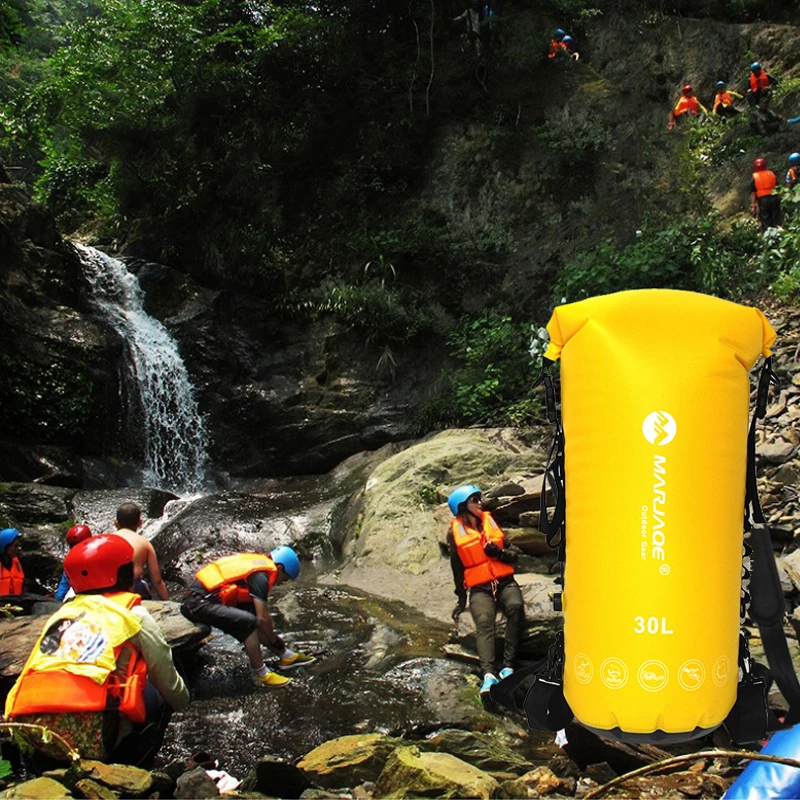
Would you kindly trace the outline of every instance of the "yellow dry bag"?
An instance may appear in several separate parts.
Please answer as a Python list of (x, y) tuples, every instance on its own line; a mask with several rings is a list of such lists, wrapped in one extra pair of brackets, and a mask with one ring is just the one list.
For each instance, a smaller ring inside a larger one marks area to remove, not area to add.
[(563, 635), (548, 667), (563, 674), (563, 700), (571, 713), (554, 715), (559, 725), (571, 717), (599, 733), (633, 741), (663, 741), (696, 737), (722, 724), (736, 702), (740, 651), (740, 616), (750, 371), (760, 354), (768, 358), (776, 335), (761, 311), (709, 296), (674, 290), (638, 290), (597, 297), (556, 308), (547, 327), (551, 340), (544, 358), (554, 361), (560, 358), (563, 486), (559, 499), (564, 514)]

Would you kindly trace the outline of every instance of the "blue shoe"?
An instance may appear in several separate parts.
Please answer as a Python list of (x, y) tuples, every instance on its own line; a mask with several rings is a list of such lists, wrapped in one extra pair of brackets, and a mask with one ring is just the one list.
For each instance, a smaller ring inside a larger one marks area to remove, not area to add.
[(490, 673), (486, 673), (483, 683), (480, 689), (480, 694), (483, 695), (488, 694), (490, 691), (492, 686), (497, 684), (499, 682), (497, 677)]
[(499, 673), (499, 679), (502, 680), (512, 675), (514, 671), (513, 668), (508, 667), (504, 667)]

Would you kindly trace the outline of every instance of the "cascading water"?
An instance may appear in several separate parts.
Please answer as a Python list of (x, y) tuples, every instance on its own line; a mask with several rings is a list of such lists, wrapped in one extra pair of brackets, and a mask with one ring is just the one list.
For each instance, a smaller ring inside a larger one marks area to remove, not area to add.
[(90, 247), (75, 245), (81, 257), (84, 273), (92, 288), (92, 301), (122, 338), (127, 348), (128, 376), (132, 390), (139, 396), (144, 422), (145, 460), (143, 479), (146, 484), (167, 490), (190, 494), (200, 491), (204, 483), (207, 461), (205, 425), (198, 409), (193, 387), (175, 341), (161, 323), (147, 314), (144, 309), (144, 296), (136, 276), (128, 271), (124, 263)]

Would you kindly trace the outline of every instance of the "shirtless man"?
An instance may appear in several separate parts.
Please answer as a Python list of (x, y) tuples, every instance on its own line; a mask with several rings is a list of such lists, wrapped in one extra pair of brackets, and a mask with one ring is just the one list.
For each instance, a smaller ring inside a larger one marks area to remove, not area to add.
[[(139, 594), (145, 599), (151, 599), (151, 593), (153, 589), (161, 600), (169, 600), (168, 592), (162, 578), (157, 556), (153, 547), (148, 539), (136, 532), (141, 525), (141, 510), (135, 503), (124, 503), (118, 508), (115, 521), (116, 534), (127, 540), (134, 549), (134, 592)], [(148, 578), (144, 578), (145, 566), (147, 570)]]

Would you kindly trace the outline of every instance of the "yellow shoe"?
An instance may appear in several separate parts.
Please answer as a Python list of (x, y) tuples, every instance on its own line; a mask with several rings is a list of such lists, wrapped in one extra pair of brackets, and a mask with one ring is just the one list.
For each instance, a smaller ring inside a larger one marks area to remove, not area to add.
[(282, 670), (292, 669), (296, 667), (308, 665), (316, 661), (315, 657), (297, 652), (289, 658), (281, 658), (279, 662), (279, 668)]
[(290, 683), (292, 679), (279, 674), (273, 671), (268, 671), (266, 676), (254, 678), (256, 685), (271, 688), (275, 688), (282, 687)]

